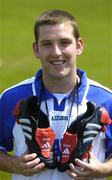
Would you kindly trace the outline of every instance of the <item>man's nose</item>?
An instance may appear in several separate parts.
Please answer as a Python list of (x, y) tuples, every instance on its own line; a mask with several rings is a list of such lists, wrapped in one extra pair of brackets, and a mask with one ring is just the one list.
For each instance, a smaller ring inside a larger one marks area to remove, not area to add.
[(58, 56), (62, 54), (62, 51), (59, 45), (57, 45), (57, 44), (53, 46), (53, 52), (52, 50), (53, 55), (58, 55)]

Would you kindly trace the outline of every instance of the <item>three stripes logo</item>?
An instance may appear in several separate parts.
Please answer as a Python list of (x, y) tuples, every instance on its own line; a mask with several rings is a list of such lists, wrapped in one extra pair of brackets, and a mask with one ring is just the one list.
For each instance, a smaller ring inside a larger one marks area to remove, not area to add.
[(64, 155), (69, 155), (70, 153), (69, 148), (65, 148), (62, 153)]
[(92, 123), (88, 123), (86, 126), (85, 130), (83, 135), (84, 135), (83, 143), (90, 142), (88, 141), (93, 141), (95, 137), (99, 134), (101, 127), (101, 125), (96, 124)]
[(42, 146), (42, 149), (46, 149), (50, 148), (50, 146), (49, 142), (45, 142)]

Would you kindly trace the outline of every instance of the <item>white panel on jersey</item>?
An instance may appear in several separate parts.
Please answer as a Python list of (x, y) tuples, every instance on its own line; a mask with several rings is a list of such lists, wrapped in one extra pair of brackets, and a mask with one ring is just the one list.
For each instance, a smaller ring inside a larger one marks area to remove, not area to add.
[(14, 144), (15, 142), (14, 146), (17, 157), (18, 156), (22, 155), (23, 153), (27, 151), (27, 146), (25, 142), (25, 139), (21, 125), (18, 125), (16, 122), (13, 129), (13, 135), (15, 140)]

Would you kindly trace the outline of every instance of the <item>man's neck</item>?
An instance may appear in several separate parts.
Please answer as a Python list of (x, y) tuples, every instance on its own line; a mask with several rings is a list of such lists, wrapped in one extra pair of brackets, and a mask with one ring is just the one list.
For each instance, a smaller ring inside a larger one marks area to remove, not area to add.
[(73, 76), (75, 77), (72, 79), (67, 78), (69, 79), (65, 78), (67, 79), (62, 78), (64, 79), (58, 79), (48, 80), (47, 78), (47, 80), (43, 78), (43, 82), (45, 86), (48, 90), (49, 92), (54, 93), (61, 93), (59, 94), (64, 93), (66, 93), (72, 90), (75, 86), (77, 84), (78, 78), (77, 76)]

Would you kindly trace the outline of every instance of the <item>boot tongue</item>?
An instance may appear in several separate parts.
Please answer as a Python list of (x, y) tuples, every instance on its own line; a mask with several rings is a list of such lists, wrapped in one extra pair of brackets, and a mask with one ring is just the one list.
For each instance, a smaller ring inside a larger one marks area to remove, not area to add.
[(62, 163), (66, 163), (69, 159), (71, 155), (71, 154), (76, 147), (78, 142), (77, 134), (73, 134), (66, 132), (65, 132), (62, 142), (61, 146), (62, 152), (61, 164)]
[(36, 142), (37, 142), (40, 148), (42, 156), (46, 158), (50, 158), (50, 156), (52, 152), (51, 152), (54, 141), (55, 136), (53, 131), (52, 128), (37, 128), (35, 135)]

